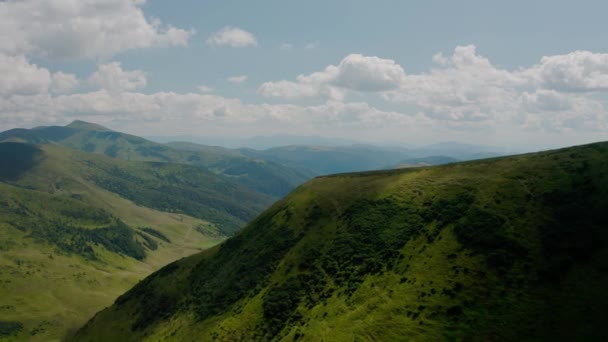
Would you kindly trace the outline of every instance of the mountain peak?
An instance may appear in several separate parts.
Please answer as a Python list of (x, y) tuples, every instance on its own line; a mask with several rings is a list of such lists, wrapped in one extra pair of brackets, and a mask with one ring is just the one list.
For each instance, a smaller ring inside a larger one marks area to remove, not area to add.
[(66, 125), (66, 127), (77, 129), (95, 131), (111, 131), (111, 130), (103, 126), (93, 123), (86, 122), (81, 120), (75, 120), (70, 123), (70, 124)]

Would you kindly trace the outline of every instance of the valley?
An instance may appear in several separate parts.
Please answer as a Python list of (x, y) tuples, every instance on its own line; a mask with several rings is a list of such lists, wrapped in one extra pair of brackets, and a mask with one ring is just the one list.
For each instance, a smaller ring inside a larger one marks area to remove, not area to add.
[[(0, 309), (0, 321), (15, 324), (18, 340), (60, 340), (81, 325), (96, 312), (108, 305), (119, 295), (149, 274), (170, 262), (203, 250), (222, 241), (242, 224), (271, 202), (270, 198), (234, 184), (220, 180), (217, 175), (186, 165), (167, 165), (122, 161), (77, 151), (55, 145), (35, 145), (5, 142), (0, 144), (0, 162), (2, 169), (0, 176), (0, 265), (0, 295), (3, 299)], [(242, 200), (237, 204), (222, 199), (225, 195), (252, 199), (255, 204)]]

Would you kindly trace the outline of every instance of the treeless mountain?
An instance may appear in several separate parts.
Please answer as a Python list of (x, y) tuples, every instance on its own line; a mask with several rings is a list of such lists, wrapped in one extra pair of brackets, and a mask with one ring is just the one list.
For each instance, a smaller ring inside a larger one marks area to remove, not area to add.
[(315, 341), (476, 340), (480, 341), (557, 340), (608, 340), (605, 318), (608, 311), (608, 197), (608, 142), (552, 151), (431, 167), (319, 177), (301, 186), (250, 223), (244, 230), (215, 248), (173, 263), (145, 279), (88, 322), (73, 338), (77, 341), (146, 340), (248, 340)]

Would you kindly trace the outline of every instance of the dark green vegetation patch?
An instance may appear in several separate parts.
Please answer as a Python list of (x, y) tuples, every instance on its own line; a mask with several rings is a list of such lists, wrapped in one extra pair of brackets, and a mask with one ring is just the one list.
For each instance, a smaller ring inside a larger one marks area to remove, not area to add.
[[(97, 259), (94, 246), (100, 246), (110, 251), (142, 260), (145, 256), (143, 248), (136, 240), (134, 231), (121, 221), (101, 209), (95, 208), (73, 199), (65, 197), (55, 196), (24, 189), (12, 189), (13, 197), (0, 200), (0, 215), (2, 215), (2, 222), (28, 234), (34, 240), (54, 246), (61, 252), (79, 255), (89, 259)], [(45, 211), (34, 205), (33, 197), (45, 199)], [(93, 223), (93, 227), (84, 226)]]
[(153, 236), (165, 242), (169, 243), (171, 242), (169, 238), (165, 235), (157, 230), (154, 229), (149, 227), (144, 227), (140, 229), (148, 234)]
[(0, 143), (0, 181), (16, 181), (19, 177), (30, 169), (35, 166), (42, 154), (39, 148), (34, 145), (18, 143), (4, 142), (6, 143)]
[(0, 338), (5, 337), (10, 337), (16, 334), (22, 330), (23, 326), (22, 324), (18, 322), (6, 321), (0, 321)]

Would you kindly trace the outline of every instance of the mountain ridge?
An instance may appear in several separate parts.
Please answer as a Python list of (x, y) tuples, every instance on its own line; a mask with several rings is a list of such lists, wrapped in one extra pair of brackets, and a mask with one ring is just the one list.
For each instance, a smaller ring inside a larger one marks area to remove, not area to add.
[(608, 142), (551, 151), (439, 166), (322, 176), (301, 186), (258, 217), (240, 233), (214, 249), (177, 262), (151, 276), (119, 298), (112, 307), (100, 312), (75, 335), (75, 341), (93, 341), (114, 338), (147, 340), (197, 338), (213, 340), (395, 340), (410, 339), (441, 340), (600, 339), (608, 337), (601, 318), (608, 307), (608, 297), (602, 289), (608, 284), (608, 237), (606, 216), (601, 213), (608, 207)]
[(284, 195), (296, 186), (309, 179), (310, 175), (274, 162), (252, 158), (224, 149), (216, 149), (208, 148), (191, 151), (173, 148), (169, 145), (159, 144), (134, 135), (114, 131), (96, 124), (76, 120), (66, 126), (46, 126), (29, 129), (13, 129), (0, 133), (0, 142), (8, 140), (38, 144), (56, 144), (90, 153), (102, 154), (117, 159), (154, 162), (175, 163), (193, 165), (210, 171), (227, 179), (241, 184), (263, 194), (271, 196), (277, 199)]

